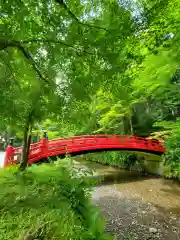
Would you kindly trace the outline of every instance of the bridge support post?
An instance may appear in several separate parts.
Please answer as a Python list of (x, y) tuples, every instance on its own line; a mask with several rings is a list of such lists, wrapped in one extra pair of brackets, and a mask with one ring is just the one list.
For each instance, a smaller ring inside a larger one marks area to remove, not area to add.
[(44, 137), (41, 141), (41, 153), (45, 159), (46, 158), (48, 157), (48, 140), (45, 138)]
[(10, 165), (14, 163), (14, 158), (15, 154), (13, 146), (9, 145), (8, 145), (6, 149), (4, 161), (4, 167), (8, 167)]

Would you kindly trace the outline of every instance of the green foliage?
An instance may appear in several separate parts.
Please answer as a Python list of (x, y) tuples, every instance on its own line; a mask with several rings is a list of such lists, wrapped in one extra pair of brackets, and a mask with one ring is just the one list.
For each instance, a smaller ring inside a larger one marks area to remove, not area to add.
[(179, 48), (180, 38), (178, 30), (180, 15), (180, 4), (178, 0), (154, 0), (139, 0), (128, 3), (116, 1), (89, 1), (54, 1), (47, 3), (43, 0), (37, 1), (31, 0), (26, 3), (22, 1), (5, 1), (1, 6), (0, 69), (1, 74), (0, 79), (1, 83), (0, 90), (1, 99), (0, 106), (1, 113), (0, 120), (0, 133), (4, 135), (7, 131), (10, 135), (23, 132), (26, 140), (27, 125), (29, 125), (28, 134), (31, 128), (40, 131), (45, 128), (49, 133), (49, 138), (95, 133), (106, 133), (145, 136), (153, 135), (153, 137), (164, 138), (169, 134), (157, 125), (158, 123), (175, 121), (180, 114), (180, 97), (179, 90), (180, 76), (179, 72), (180, 58), (180, 52)]
[(155, 138), (164, 139), (168, 141), (168, 137), (171, 138), (171, 136), (174, 136), (180, 132), (180, 118), (177, 118), (176, 121), (169, 121), (155, 122), (154, 126), (159, 128), (159, 131), (155, 132), (152, 133), (152, 137)]
[(166, 152), (164, 156), (165, 174), (166, 177), (171, 178), (175, 178), (180, 180), (180, 148), (179, 144), (180, 140), (180, 124), (178, 120), (176, 123), (170, 123), (168, 124), (169, 130), (170, 131), (168, 139), (166, 141)]
[[(0, 127), (0, 132), (4, 133), (4, 130), (13, 126), (14, 130), (9, 132), (23, 132), (24, 139), (27, 139), (26, 135), (30, 134), (30, 130), (37, 124), (41, 124), (47, 118), (60, 121), (67, 125), (71, 119), (70, 127), (71, 133), (80, 132), (89, 132), (94, 130), (97, 126), (95, 118), (89, 124), (81, 130), (74, 130), (74, 125), (82, 126), (82, 118), (84, 126), (88, 116), (92, 116), (87, 107), (89, 101), (99, 88), (102, 85), (109, 83), (111, 78), (127, 67), (126, 54), (126, 40), (135, 30), (130, 12), (122, 7), (115, 1), (112, 2), (106, 1), (102, 3), (98, 0), (93, 2), (93, 7), (90, 1), (66, 1), (54, 1), (47, 3), (42, 0), (37, 2), (32, 0), (27, 3), (21, 1), (17, 3), (8, 1), (3, 3), (1, 7), (1, 20), (0, 57), (1, 85), (0, 89), (1, 97), (1, 102), (0, 106), (2, 127)], [(68, 131), (61, 131), (60, 136), (64, 136)], [(78, 115), (76, 107), (81, 104), (84, 107), (78, 107)], [(80, 111), (84, 113), (78, 119)]]
[(116, 151), (114, 151), (110, 152), (96, 153), (91, 154), (93, 153), (83, 155), (82, 158), (88, 160), (98, 162), (100, 163), (122, 168), (129, 169), (134, 165), (137, 159), (136, 154), (132, 153)]
[(78, 177), (76, 168), (66, 159), (66, 161), (58, 162), (55, 164), (44, 164), (40, 166), (33, 166), (22, 173), (18, 172), (16, 168), (5, 169), (0, 171), (0, 187), (1, 191), (0, 202), (1, 207), (0, 228), (1, 235), (0, 239), (22, 239), (30, 237), (33, 239), (84, 239), (110, 239), (108, 235), (104, 234), (104, 223), (100, 217), (98, 210), (93, 206), (90, 200), (90, 194), (89, 187), (95, 184), (94, 180), (88, 179), (86, 170), (79, 169), (80, 174)]

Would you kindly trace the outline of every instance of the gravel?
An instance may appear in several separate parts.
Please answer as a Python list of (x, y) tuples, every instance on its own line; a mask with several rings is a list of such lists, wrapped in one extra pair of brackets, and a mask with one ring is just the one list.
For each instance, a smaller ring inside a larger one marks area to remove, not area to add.
[[(152, 239), (167, 240), (176, 240), (180, 239), (180, 217), (174, 215), (163, 211), (152, 205), (151, 203), (145, 202), (135, 194), (136, 193), (131, 192), (128, 197), (124, 195), (123, 191), (119, 191), (114, 184), (110, 185), (104, 186), (99, 186), (95, 188), (92, 194), (92, 199), (96, 205), (98, 205), (103, 216), (107, 217), (106, 231), (116, 236), (116, 239), (127, 240), (143, 239), (144, 240)], [(133, 198), (129, 197), (133, 194)]]

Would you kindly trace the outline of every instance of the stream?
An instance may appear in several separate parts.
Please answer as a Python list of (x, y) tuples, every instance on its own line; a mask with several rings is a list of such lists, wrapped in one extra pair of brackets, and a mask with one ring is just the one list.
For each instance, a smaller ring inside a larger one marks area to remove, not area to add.
[(95, 171), (96, 175), (104, 176), (104, 181), (93, 190), (92, 197), (93, 202), (99, 207), (102, 214), (107, 220), (106, 225), (106, 231), (116, 236), (116, 239), (127, 240), (141, 239), (146, 240), (151, 239), (170, 240), (176, 240), (180, 239), (180, 184), (172, 180), (168, 180), (150, 175), (144, 175), (138, 172), (132, 172), (119, 169), (93, 162), (89, 162), (76, 159), (79, 163)]

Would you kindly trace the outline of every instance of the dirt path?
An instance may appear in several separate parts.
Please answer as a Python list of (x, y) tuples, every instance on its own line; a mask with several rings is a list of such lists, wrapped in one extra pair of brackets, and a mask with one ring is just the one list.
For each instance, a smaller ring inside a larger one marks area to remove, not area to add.
[(129, 190), (121, 183), (121, 189), (117, 188), (115, 184), (103, 186), (98, 186), (94, 191), (92, 195), (93, 200), (99, 207), (102, 213), (107, 219), (106, 231), (116, 235), (117, 239), (125, 240), (125, 239), (129, 240), (140, 239), (146, 240), (150, 239), (171, 240), (180, 240), (180, 217), (176, 216), (175, 214), (171, 214), (162, 210), (162, 208), (155, 207), (155, 205), (147, 202), (146, 200), (143, 200), (137, 192), (133, 190), (133, 183), (125, 183), (131, 185), (128, 185)]

